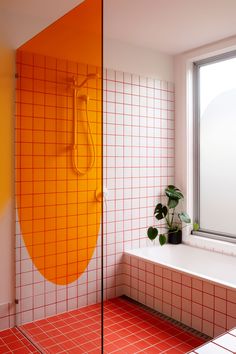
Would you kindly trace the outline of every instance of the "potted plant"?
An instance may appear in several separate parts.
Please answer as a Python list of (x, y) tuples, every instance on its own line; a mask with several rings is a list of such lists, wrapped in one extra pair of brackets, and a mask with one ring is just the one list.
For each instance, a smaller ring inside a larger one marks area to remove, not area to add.
[[(165, 244), (168, 239), (168, 243), (174, 244), (178, 244), (182, 242), (182, 223), (188, 224), (192, 222), (189, 216), (186, 212), (181, 212), (177, 213), (176, 208), (178, 205), (180, 200), (184, 198), (183, 194), (178, 188), (173, 185), (169, 185), (165, 190), (165, 193), (168, 199), (167, 205), (163, 205), (162, 203), (158, 203), (155, 208), (154, 212), (155, 218), (159, 221), (165, 218), (167, 231), (168, 232), (160, 234), (157, 228), (152, 226), (148, 228), (147, 233), (149, 239), (153, 241), (159, 235), (159, 242), (161, 246)], [(198, 224), (194, 223), (193, 226), (194, 231), (198, 231)]]

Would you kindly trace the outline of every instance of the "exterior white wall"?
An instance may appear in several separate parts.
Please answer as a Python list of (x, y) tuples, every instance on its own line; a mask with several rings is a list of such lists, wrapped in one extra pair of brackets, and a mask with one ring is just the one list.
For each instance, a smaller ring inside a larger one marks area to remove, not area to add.
[[(151, 77), (151, 78), (173, 82), (174, 74), (174, 65), (173, 56), (149, 49), (148, 48), (140, 47), (129, 44), (115, 40), (104, 38), (104, 47), (103, 51), (104, 61), (104, 67), (113, 69), (119, 71), (127, 72), (147, 77)], [(106, 33), (103, 34), (106, 36)]]
[[(176, 157), (175, 181), (176, 185), (184, 192), (185, 197), (185, 204), (186, 210), (192, 217), (194, 204), (193, 195), (193, 163), (194, 159), (193, 152), (193, 111), (192, 107), (193, 103), (192, 90), (193, 83), (192, 79), (193, 71), (193, 62), (202, 59), (230, 51), (235, 50), (236, 48), (236, 36), (205, 46), (193, 50), (176, 56), (174, 59), (174, 70), (176, 94), (176, 102), (175, 106), (176, 110), (175, 141), (175, 159)], [(230, 252), (228, 251), (224, 242), (212, 240), (208, 240), (190, 235), (190, 229), (185, 229), (185, 233), (184, 238), (185, 242), (198, 246), (228, 253), (232, 253), (233, 244)]]

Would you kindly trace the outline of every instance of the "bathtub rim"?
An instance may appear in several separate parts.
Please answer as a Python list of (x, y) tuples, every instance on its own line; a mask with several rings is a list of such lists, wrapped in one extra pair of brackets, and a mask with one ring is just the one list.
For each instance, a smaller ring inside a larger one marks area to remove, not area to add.
[[(201, 280), (205, 280), (217, 286), (222, 287), (226, 287), (230, 289), (231, 290), (236, 290), (236, 283), (235, 285), (226, 281), (220, 281), (216, 278), (205, 275), (188, 270), (177, 266), (171, 265), (168, 263), (162, 261), (158, 262), (142, 255), (140, 255), (134, 254), (134, 252), (140, 249), (148, 248), (152, 248), (161, 247), (159, 246), (145, 246), (147, 247), (142, 247), (124, 251), (124, 255), (126, 255), (131, 256), (149, 263), (163, 267), (179, 272), (186, 274), (184, 275), (192, 276)], [(191, 248), (197, 248), (185, 243), (181, 244)], [(213, 251), (208, 250), (204, 250), (210, 253)], [(179, 246), (177, 245), (170, 245), (173, 247)], [(230, 255), (224, 254), (226, 257)]]

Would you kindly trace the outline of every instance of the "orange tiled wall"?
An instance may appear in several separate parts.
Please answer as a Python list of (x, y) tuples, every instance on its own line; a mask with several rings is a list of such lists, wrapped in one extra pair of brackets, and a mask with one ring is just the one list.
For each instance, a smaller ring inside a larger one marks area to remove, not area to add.
[[(17, 52), (17, 83), (16, 100), (17, 104), (15, 144), (16, 164), (16, 197), (17, 219), (17, 233), (22, 236), (28, 252), (36, 268), (46, 279), (55, 284), (62, 285), (68, 284), (78, 279), (86, 268), (94, 252), (98, 236), (101, 218), (101, 203), (96, 200), (95, 191), (101, 189), (101, 79), (89, 81), (78, 94), (89, 94), (88, 113), (96, 149), (96, 161), (93, 169), (83, 176), (79, 176), (73, 169), (71, 154), (73, 139), (73, 92), (71, 86), (73, 76), (77, 76), (79, 83), (83, 81), (88, 73), (99, 73), (98, 68), (91, 66), (22, 51)], [(86, 121), (85, 103), (78, 98), (77, 102), (78, 136), (79, 154), (77, 162), (83, 170), (89, 164), (91, 157), (91, 150), (88, 145), (88, 127)]]

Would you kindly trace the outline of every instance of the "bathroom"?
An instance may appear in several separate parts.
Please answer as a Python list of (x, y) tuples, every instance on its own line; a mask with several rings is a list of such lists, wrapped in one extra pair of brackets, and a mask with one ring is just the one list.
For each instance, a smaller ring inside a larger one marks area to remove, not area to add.
[[(0, 0), (0, 64), (1, 157), (0, 232), (1, 236), (0, 259), (0, 353), (236, 353), (236, 284), (234, 273), (236, 262), (236, 248), (234, 240), (233, 193), (234, 169), (226, 173), (219, 171), (225, 160), (234, 160), (234, 114), (227, 114), (232, 121), (226, 127), (218, 126), (227, 136), (227, 159), (218, 152), (217, 166), (212, 166), (211, 147), (219, 144), (209, 139), (205, 165), (201, 160), (201, 170), (211, 170), (206, 191), (198, 186), (199, 150), (195, 112), (196, 100), (196, 66), (201, 70), (215, 62), (232, 62), (231, 74), (235, 71), (236, 29), (235, 21), (236, 3), (232, 0), (205, 1), (181, 0), (52, 0), (48, 1)], [(176, 185), (184, 195), (178, 207), (189, 214), (192, 222), (182, 227), (182, 245), (160, 245), (157, 237), (165, 232), (165, 224), (153, 215), (156, 203), (166, 203), (166, 187)], [(209, 107), (218, 93), (235, 89), (235, 76), (230, 74), (227, 79), (213, 79), (213, 97), (209, 98)], [(220, 205), (228, 204), (227, 218), (221, 217), (221, 207), (213, 208), (216, 185)], [(159, 234), (154, 241), (147, 238), (148, 227), (158, 228)], [(214, 223), (217, 232), (207, 234), (205, 230), (212, 221), (212, 214), (216, 215)], [(194, 201), (204, 200), (199, 212)], [(192, 232), (195, 221), (201, 229)], [(217, 107), (218, 112), (224, 107), (221, 101)], [(208, 210), (214, 211), (204, 219)]]

